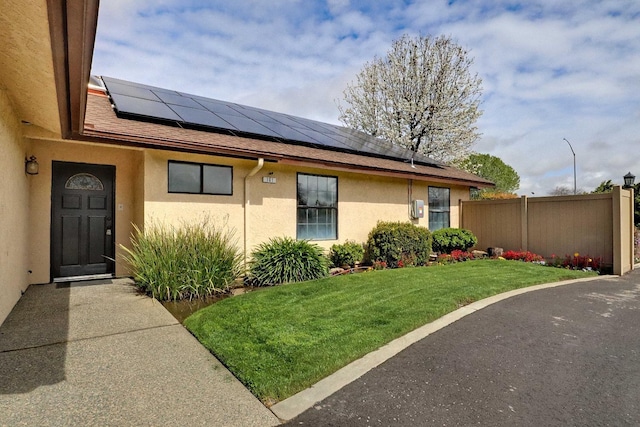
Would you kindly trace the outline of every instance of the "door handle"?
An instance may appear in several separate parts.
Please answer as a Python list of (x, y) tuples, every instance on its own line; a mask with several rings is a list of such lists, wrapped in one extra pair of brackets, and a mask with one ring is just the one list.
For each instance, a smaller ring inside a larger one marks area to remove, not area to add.
[(113, 235), (112, 234), (112, 230), (111, 229), (107, 229), (106, 231), (106, 235), (109, 236)]

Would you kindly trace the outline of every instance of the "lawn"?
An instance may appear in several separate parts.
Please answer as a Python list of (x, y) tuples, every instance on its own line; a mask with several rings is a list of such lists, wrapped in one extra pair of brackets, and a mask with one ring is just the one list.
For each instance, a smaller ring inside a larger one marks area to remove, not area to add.
[(273, 287), (226, 299), (196, 312), (185, 321), (185, 326), (249, 388), (263, 402), (272, 403), (286, 398), (306, 388), (342, 367), (402, 335), (466, 304), (503, 292), (537, 284), (584, 277), (595, 274), (547, 267), (518, 261), (480, 260), (443, 266), (395, 269), (332, 277), (315, 281)]

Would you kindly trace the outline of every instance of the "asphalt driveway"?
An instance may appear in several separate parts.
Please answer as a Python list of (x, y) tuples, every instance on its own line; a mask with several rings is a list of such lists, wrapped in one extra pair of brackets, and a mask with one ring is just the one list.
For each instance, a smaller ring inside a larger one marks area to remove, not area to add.
[(562, 426), (581, 425), (640, 425), (640, 269), (620, 278), (612, 277), (518, 295), (473, 313), (419, 341), (290, 421), (290, 425), (334, 426), (381, 425), (412, 426), (421, 425)]

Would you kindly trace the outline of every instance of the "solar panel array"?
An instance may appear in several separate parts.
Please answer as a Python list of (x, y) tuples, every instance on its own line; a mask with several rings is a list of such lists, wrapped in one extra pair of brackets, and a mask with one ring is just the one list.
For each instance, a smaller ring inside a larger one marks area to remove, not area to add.
[(413, 157), (415, 164), (440, 165), (436, 161), (380, 139), (352, 129), (270, 111), (135, 83), (107, 77), (101, 77), (119, 117), (174, 124), (184, 127), (243, 136), (256, 137), (284, 143), (305, 145), (318, 148), (407, 161)]

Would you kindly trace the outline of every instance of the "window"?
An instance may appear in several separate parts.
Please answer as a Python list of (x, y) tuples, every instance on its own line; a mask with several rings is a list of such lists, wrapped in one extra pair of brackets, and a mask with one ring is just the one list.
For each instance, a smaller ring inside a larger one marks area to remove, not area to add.
[(95, 176), (87, 173), (80, 173), (74, 175), (67, 180), (65, 184), (65, 189), (89, 190), (92, 191), (103, 191), (104, 189), (103, 183)]
[(299, 173), (297, 177), (297, 238), (301, 240), (331, 240), (337, 239), (337, 203), (338, 199), (337, 188), (337, 177), (332, 177), (303, 174)]
[(429, 228), (431, 231), (435, 231), (439, 229), (450, 227), (450, 188), (430, 187), (428, 189), (429, 219)]
[(168, 170), (169, 193), (211, 194), (212, 195), (232, 195), (233, 169), (229, 166), (224, 166), (204, 164), (169, 161)]

